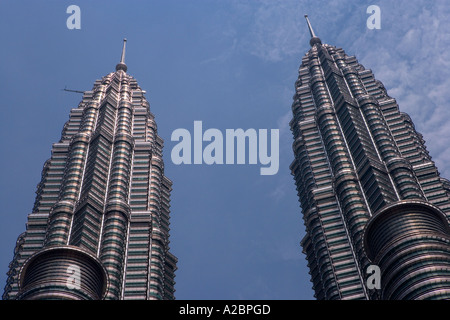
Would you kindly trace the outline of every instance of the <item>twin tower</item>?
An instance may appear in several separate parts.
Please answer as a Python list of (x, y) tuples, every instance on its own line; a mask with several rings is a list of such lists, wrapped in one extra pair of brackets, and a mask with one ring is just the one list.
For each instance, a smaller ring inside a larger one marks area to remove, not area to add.
[[(383, 85), (353, 57), (348, 55), (340, 48), (324, 44), (315, 34), (306, 15), (311, 37), (311, 48), (302, 59), (292, 107), (293, 117), (290, 123), (294, 138), (293, 147), (295, 158), (290, 167), (296, 184), (307, 233), (301, 242), (310, 270), (312, 284), (317, 299), (399, 299), (450, 299), (450, 182), (442, 178), (427, 151), (423, 140), (408, 115), (400, 111), (395, 100), (388, 95)], [(158, 136), (155, 121), (143, 91), (127, 72), (124, 42), (121, 60), (114, 72), (95, 82), (92, 91), (86, 91), (79, 106), (71, 110), (69, 121), (64, 126), (60, 141), (53, 145), (51, 157), (44, 165), (33, 211), (28, 217), (26, 231), (19, 236), (11, 263), (3, 299), (64, 299), (79, 300), (174, 299), (174, 281), (177, 259), (169, 251), (169, 224), (171, 181), (165, 176), (162, 156), (163, 140)], [(368, 270), (379, 270), (379, 286), (368, 286)]]
[(121, 59), (115, 71), (95, 82), (92, 91), (86, 91), (78, 107), (71, 110), (69, 119), (64, 126), (60, 141), (53, 144), (51, 157), (44, 165), (33, 210), (29, 216), (26, 231), (19, 236), (11, 263), (3, 299), (23, 299), (27, 300), (44, 299), (94, 300), (105, 299), (174, 299), (174, 282), (177, 259), (169, 250), (169, 224), (171, 181), (164, 174), (164, 164), (162, 158), (163, 140), (158, 136), (156, 124), (143, 91), (132, 76), (128, 75), (125, 60), (125, 41)]

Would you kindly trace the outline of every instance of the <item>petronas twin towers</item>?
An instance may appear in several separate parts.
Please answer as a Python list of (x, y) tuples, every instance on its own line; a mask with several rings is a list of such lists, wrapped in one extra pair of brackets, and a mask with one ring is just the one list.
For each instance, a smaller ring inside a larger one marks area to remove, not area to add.
[[(399, 111), (396, 101), (388, 95), (382, 84), (352, 56), (348, 56), (342, 49), (325, 44), (317, 37), (306, 17), (311, 36), (311, 48), (303, 58), (295, 88), (292, 119), (290, 125), (294, 136), (293, 149), (295, 158), (291, 165), (306, 226), (306, 234), (301, 243), (308, 262), (316, 299), (450, 299), (450, 182), (442, 178), (426, 149), (423, 140), (408, 115)], [(171, 182), (165, 175), (162, 155), (163, 141), (158, 135), (156, 125), (143, 91), (128, 73), (125, 61), (125, 39), (121, 60), (115, 71), (95, 82), (92, 91), (86, 91), (78, 107), (71, 110), (69, 121), (64, 125), (60, 141), (53, 144), (51, 157), (44, 165), (35, 203), (24, 233), (19, 236), (11, 263), (3, 299), (60, 299), (79, 300), (174, 299), (174, 282), (177, 259), (169, 250), (169, 225)], [(375, 288), (368, 286), (368, 267), (378, 267), (381, 286)]]
[(169, 224), (171, 181), (164, 174), (164, 164), (162, 158), (163, 141), (158, 135), (156, 125), (143, 91), (138, 85), (135, 79), (126, 73), (125, 40), (122, 58), (115, 71), (95, 82), (92, 91), (86, 91), (78, 107), (71, 110), (69, 121), (64, 126), (60, 141), (53, 145), (51, 157), (44, 165), (33, 211), (28, 217), (27, 230), (18, 238), (3, 297), (5, 299), (62, 299), (85, 300), (112, 299), (174, 299), (174, 281), (177, 259), (169, 250)]

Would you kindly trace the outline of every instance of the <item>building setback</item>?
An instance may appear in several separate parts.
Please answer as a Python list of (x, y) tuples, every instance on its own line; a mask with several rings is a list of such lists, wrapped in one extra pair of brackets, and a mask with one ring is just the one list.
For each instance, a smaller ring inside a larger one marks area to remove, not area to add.
[(62, 299), (79, 300), (174, 299), (174, 282), (177, 258), (169, 252), (169, 213), (172, 182), (164, 174), (164, 165), (162, 157), (163, 141), (158, 135), (155, 120), (143, 91), (132, 76), (128, 75), (125, 60), (126, 39), (124, 41), (121, 60), (115, 71), (96, 81), (91, 91), (86, 91), (78, 107), (71, 110), (69, 119), (64, 126), (60, 141), (53, 144), (51, 158), (45, 162), (32, 213), (28, 217), (26, 231), (18, 237), (5, 288), (3, 299)]
[[(307, 233), (301, 242), (308, 264), (316, 299), (409, 299), (450, 299), (450, 183), (440, 175), (425, 146), (425, 142), (408, 115), (400, 110), (395, 100), (388, 95), (382, 83), (374, 78), (373, 73), (360, 64), (354, 56), (348, 56), (343, 49), (325, 44), (315, 35), (307, 16), (305, 16), (311, 34), (310, 49), (302, 59), (292, 105), (293, 116), (290, 125), (294, 137), (293, 148), (295, 158), (290, 167), (296, 184)], [(372, 264), (381, 269), (381, 288), (372, 288), (367, 285), (368, 279), (367, 269)]]

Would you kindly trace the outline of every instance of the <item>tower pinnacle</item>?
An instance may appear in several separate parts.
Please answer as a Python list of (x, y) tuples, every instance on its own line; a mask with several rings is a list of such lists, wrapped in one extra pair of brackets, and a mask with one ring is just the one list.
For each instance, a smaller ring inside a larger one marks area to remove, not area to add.
[(311, 35), (310, 44), (312, 48), (315, 44), (322, 44), (322, 43), (319, 37), (316, 36), (309, 20), (308, 15), (305, 14), (304, 16), (307, 22), (308, 26)]
[(125, 59), (126, 43), (127, 39), (125, 37), (123, 40), (123, 46), (122, 51), (121, 58), (120, 62), (116, 65), (116, 71), (123, 70), (125, 72), (127, 71), (127, 67), (125, 63)]

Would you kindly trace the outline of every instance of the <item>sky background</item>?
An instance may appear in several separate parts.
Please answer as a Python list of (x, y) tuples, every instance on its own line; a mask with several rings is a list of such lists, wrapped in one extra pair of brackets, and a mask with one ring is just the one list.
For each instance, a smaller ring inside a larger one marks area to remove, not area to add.
[[(426, 141), (427, 146), (443, 177), (450, 178), (450, 107), (450, 1), (361, 1), (225, 0), (81, 1), (44, 0), (40, 1), (0, 0), (0, 153), (0, 289), (2, 293), (17, 236), (24, 231), (27, 215), (31, 212), (44, 161), (49, 158), (52, 144), (58, 141), (71, 108), (75, 108), (81, 100), (81, 94), (65, 92), (61, 89), (91, 90), (95, 80), (113, 71), (120, 58), (123, 37), (128, 39), (126, 59), (129, 74), (135, 77), (146, 95), (156, 119), (159, 134), (165, 141), (164, 153), (165, 173), (174, 183), (171, 199), (171, 250), (179, 259), (175, 288), (177, 299), (314, 299), (306, 261), (299, 244), (305, 233), (294, 182), (288, 167), (294, 158), (291, 146), (293, 140), (289, 125), (294, 87), (302, 57), (309, 49), (309, 34), (303, 15), (308, 14), (317, 35), (326, 43), (342, 48), (373, 72), (399, 104), (401, 111), (407, 112)], [(280, 168), (276, 175), (260, 176), (260, 165), (174, 165), (169, 156), (176, 143), (169, 140), (174, 129), (184, 128), (193, 133), (194, 120), (203, 121), (203, 129), (216, 128), (225, 133), (225, 129), (280, 129)], [(81, 30), (68, 30), (66, 8), (73, 3), (81, 8)], [(368, 30), (366, 8), (374, 4), (381, 8), (381, 30)]]

